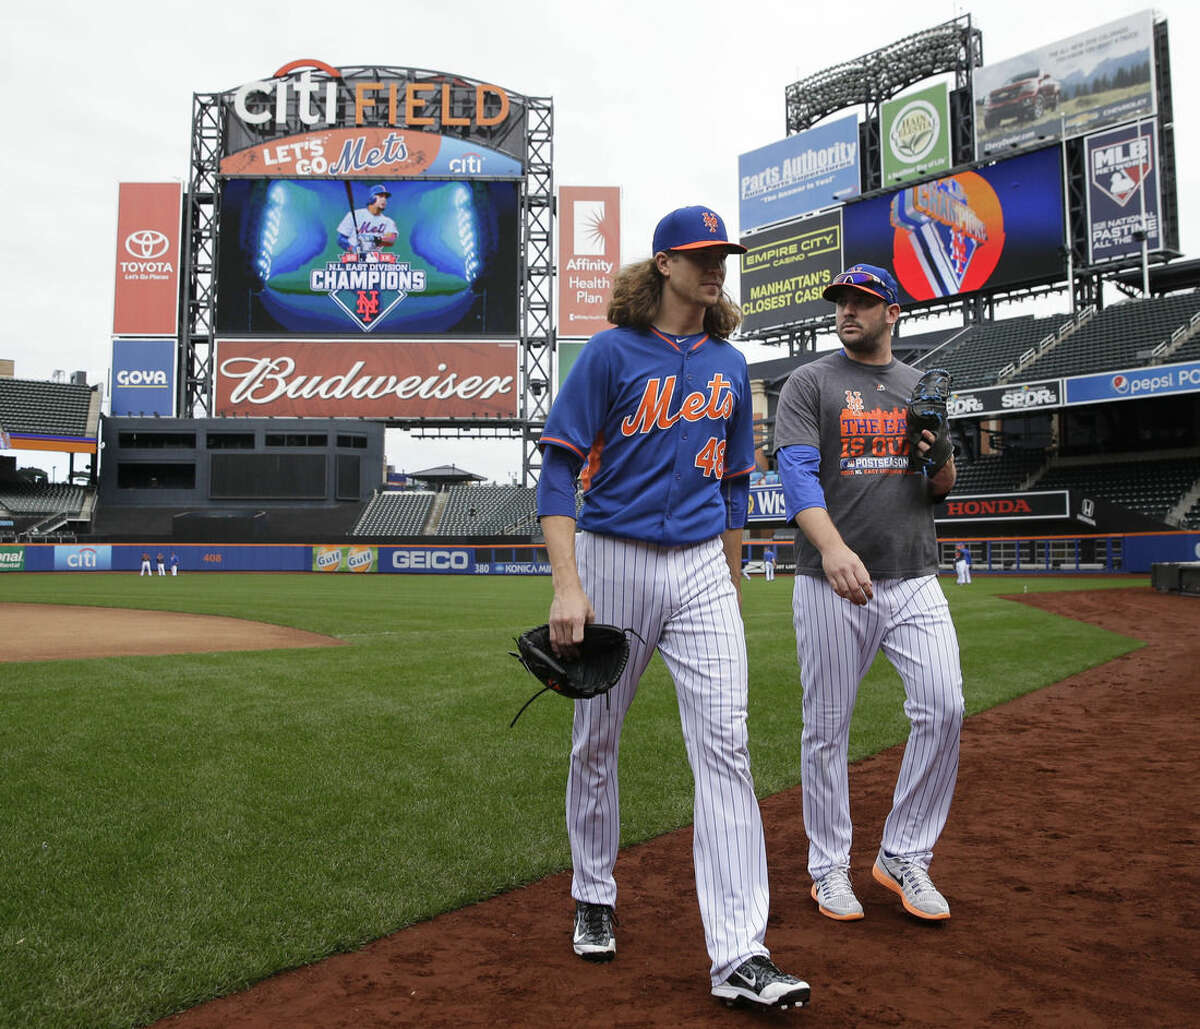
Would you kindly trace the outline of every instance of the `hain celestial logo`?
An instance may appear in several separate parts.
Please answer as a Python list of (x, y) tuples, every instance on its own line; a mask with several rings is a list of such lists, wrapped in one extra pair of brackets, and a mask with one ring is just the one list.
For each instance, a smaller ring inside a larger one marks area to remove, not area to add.
[(371, 331), (382, 318), (411, 294), (424, 292), (426, 288), (426, 272), (422, 269), (414, 269), (407, 263), (397, 262), (394, 254), (384, 253), (359, 254), (351, 252), (343, 255), (340, 261), (326, 263), (324, 267), (313, 269), (310, 274), (310, 287), (313, 292), (324, 292), (365, 332)]
[(901, 284), (913, 299), (922, 300), (968, 292), (983, 285), (994, 271), (1004, 247), (1005, 238), (1002, 207), (991, 185), (978, 173), (969, 172), (908, 187), (895, 195), (891, 203), (891, 223), (895, 231), (893, 245), (895, 271)]
[(940, 135), (940, 119), (934, 106), (925, 100), (914, 100), (903, 107), (897, 114), (888, 133), (894, 154), (901, 161), (907, 164), (914, 164), (926, 158), (932, 151)]

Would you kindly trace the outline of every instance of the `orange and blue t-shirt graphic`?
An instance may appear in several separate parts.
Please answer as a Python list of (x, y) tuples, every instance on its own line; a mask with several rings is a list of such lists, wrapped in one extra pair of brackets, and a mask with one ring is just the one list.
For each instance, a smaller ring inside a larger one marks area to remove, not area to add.
[(844, 390), (845, 404), (839, 416), (840, 446), (839, 471), (842, 476), (861, 475), (891, 475), (907, 473), (909, 445), (906, 436), (906, 406), (900, 405), (887, 409), (877, 407), (867, 410), (860, 390)]

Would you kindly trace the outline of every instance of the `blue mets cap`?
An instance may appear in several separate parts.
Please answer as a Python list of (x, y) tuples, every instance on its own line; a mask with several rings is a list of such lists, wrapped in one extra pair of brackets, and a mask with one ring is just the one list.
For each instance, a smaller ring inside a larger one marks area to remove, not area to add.
[(368, 195), (372, 198), (380, 195), (389, 197), (393, 194), (383, 185), (376, 185), (371, 188)]
[(837, 275), (822, 293), (824, 299), (836, 302), (837, 297), (845, 287), (860, 291), (883, 301), (888, 305), (899, 304), (897, 285), (891, 273), (881, 267), (864, 264), (856, 264)]
[(661, 219), (655, 230), (653, 238), (653, 253), (677, 250), (692, 250), (720, 246), (738, 254), (746, 252), (746, 247), (729, 240), (723, 220), (709, 208), (702, 206), (692, 206), (674, 210)]

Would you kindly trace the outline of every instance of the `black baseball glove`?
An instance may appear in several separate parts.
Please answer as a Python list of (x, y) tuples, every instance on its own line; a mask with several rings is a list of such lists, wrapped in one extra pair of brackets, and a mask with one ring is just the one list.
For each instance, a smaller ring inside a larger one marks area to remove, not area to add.
[(513, 719), (510, 728), (534, 699), (549, 689), (571, 699), (587, 699), (607, 693), (619, 680), (629, 657), (630, 645), (628, 635), (631, 631), (600, 623), (585, 624), (583, 641), (577, 645), (577, 654), (573, 657), (555, 655), (550, 644), (550, 626), (544, 624), (523, 633), (515, 639), (519, 652), (510, 652), (545, 687), (529, 699)]
[[(914, 386), (907, 408), (907, 437), (909, 444), (909, 469), (921, 471), (927, 477), (934, 475), (953, 456), (953, 445), (949, 438), (947, 405), (951, 394), (951, 375), (946, 369), (934, 368), (925, 372)], [(916, 447), (923, 439), (922, 431), (927, 428), (937, 437), (923, 457)]]

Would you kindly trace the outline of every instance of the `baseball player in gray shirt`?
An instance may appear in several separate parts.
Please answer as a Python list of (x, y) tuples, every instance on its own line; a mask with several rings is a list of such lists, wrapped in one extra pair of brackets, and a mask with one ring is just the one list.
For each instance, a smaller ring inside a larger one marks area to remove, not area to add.
[[(903, 679), (911, 729), (872, 876), (899, 897), (906, 911), (925, 921), (949, 918), (949, 905), (928, 876), (933, 848), (945, 824), (955, 786), (964, 706), (958, 640), (938, 578), (933, 506), (952, 489), (956, 473), (952, 456), (929, 477), (911, 467), (906, 429), (908, 399), (921, 373), (892, 358), (891, 332), (900, 314), (897, 286), (888, 270), (859, 264), (837, 276), (822, 295), (836, 304), (836, 325), (842, 348), (793, 371), (781, 392), (776, 416), (775, 447), (788, 518), (798, 526), (793, 612), (803, 690), (802, 779), (812, 896), (822, 914), (837, 920), (856, 920), (865, 915), (849, 877), (851, 838), (847, 761), (850, 722), (859, 684), (881, 649)], [(926, 455), (936, 439), (927, 429), (916, 451)]]

